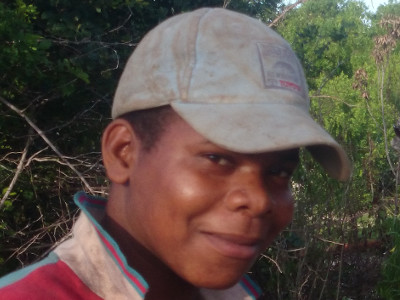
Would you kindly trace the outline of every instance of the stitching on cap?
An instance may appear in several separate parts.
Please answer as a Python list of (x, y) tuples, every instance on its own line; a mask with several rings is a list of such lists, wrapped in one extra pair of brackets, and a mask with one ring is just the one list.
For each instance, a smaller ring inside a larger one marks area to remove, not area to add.
[(197, 65), (197, 46), (199, 38), (199, 33), (200, 25), (202, 22), (203, 18), (204, 18), (213, 10), (211, 9), (207, 9), (207, 11), (200, 17), (198, 22), (197, 24), (196, 33), (195, 31), (196, 40), (194, 44), (193, 55), (194, 59), (193, 63), (191, 67), (190, 73), (188, 77), (189, 78), (188, 80), (185, 99), (182, 99), (182, 96), (181, 99), (185, 102), (189, 102), (188, 95), (189, 97), (189, 92), (191, 85), (193, 77), (194, 70)]

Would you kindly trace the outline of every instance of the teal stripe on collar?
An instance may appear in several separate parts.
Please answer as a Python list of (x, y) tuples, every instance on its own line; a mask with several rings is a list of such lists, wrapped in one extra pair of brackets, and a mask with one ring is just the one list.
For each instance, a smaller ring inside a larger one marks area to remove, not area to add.
[(74, 195), (74, 201), (78, 206), (80, 208), (87, 207), (89, 206), (101, 208), (106, 206), (107, 200), (106, 198), (88, 195), (84, 192), (79, 192)]
[(107, 201), (107, 199), (101, 197), (91, 196), (83, 192), (79, 192), (74, 195), (74, 201), (82, 211), (89, 219), (94, 226), (98, 235), (106, 250), (117, 266), (120, 270), (122, 274), (130, 283), (135, 289), (143, 299), (149, 287), (148, 284), (142, 276), (134, 269), (129, 266), (125, 257), (115, 240), (106, 232), (100, 224), (93, 216), (90, 212), (90, 207), (101, 208), (105, 208)]
[(262, 292), (260, 288), (248, 275), (244, 275), (240, 282), (240, 284), (246, 291), (249, 295), (250, 296), (255, 300), (259, 298), (261, 296)]

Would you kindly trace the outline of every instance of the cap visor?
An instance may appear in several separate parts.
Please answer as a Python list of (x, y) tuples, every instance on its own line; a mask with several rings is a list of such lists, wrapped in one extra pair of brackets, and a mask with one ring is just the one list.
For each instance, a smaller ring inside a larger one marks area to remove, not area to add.
[(303, 108), (295, 105), (273, 104), (239, 104), (235, 103), (219, 104), (205, 104), (174, 102), (170, 104), (177, 113), (199, 133), (215, 144), (232, 151), (242, 153), (258, 153), (306, 147), (317, 161), (322, 165), (330, 176), (340, 180), (347, 180), (351, 173), (351, 166), (347, 155), (337, 142), (305, 112)]

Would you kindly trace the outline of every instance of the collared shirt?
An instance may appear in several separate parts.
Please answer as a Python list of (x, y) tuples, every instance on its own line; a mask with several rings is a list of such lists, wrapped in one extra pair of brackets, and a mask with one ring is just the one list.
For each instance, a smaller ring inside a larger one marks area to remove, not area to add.
[[(62, 243), (46, 258), (39, 262), (11, 274), (0, 279), (0, 299), (14, 300), (19, 299), (45, 300), (49, 299), (66, 300), (76, 299), (95, 300), (99, 299), (126, 300), (140, 300), (144, 298), (148, 288), (148, 284), (140, 274), (128, 265), (125, 257), (114, 240), (101, 226), (99, 222), (104, 215), (107, 200), (103, 198), (90, 196), (80, 192), (75, 195), (74, 200), (83, 212), (74, 225), (71, 238)], [(248, 276), (244, 276), (239, 283), (226, 290), (220, 290), (200, 289), (202, 296), (207, 300), (243, 300), (258, 299), (261, 290), (252, 282)]]

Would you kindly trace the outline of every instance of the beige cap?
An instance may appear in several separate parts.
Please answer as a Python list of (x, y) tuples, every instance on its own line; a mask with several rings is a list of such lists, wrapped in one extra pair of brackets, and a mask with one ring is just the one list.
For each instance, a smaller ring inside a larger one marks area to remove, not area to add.
[(346, 154), (333, 138), (310, 117), (308, 91), (302, 68), (296, 56), (284, 39), (260, 21), (238, 13), (219, 8), (205, 8), (173, 17), (162, 23), (145, 36), (128, 61), (119, 83), (113, 103), (112, 116), (114, 118), (131, 111), (169, 105), (198, 132), (215, 144), (233, 151), (243, 153), (256, 153), (306, 147), (331, 176), (340, 180), (348, 179), (351, 172), (351, 166)]

